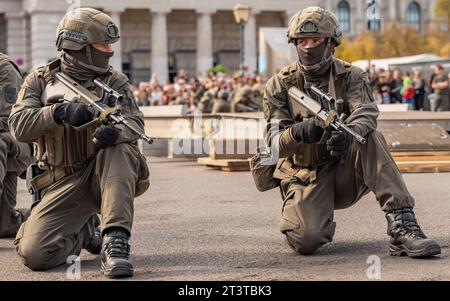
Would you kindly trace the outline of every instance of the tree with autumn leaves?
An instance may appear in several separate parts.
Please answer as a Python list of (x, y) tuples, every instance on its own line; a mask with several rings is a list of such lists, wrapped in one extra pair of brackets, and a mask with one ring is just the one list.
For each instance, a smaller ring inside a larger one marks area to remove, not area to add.
[(432, 53), (446, 58), (450, 57), (450, 0), (438, 0), (435, 7), (435, 16), (428, 28), (419, 33), (414, 29), (405, 24), (387, 24), (386, 28), (380, 32), (378, 31), (367, 31), (352, 38), (344, 37), (343, 42), (336, 50), (335, 56), (344, 60), (351, 62), (360, 59), (373, 59), (413, 55), (424, 53)]

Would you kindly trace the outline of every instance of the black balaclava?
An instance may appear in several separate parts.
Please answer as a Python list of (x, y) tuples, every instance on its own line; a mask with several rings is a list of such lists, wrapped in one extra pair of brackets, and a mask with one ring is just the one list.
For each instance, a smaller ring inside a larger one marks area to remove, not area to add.
[(335, 45), (330, 37), (323, 42), (315, 47), (311, 48), (306, 48), (296, 45), (300, 65), (306, 77), (312, 79), (316, 79), (320, 77), (329, 72), (332, 62), (332, 55), (334, 51)]
[(61, 57), (62, 67), (63, 71), (75, 78), (84, 81), (95, 78), (99, 75), (107, 73), (110, 69), (109, 62), (110, 58), (114, 55), (114, 52), (103, 52), (89, 45), (88, 45), (80, 50), (63, 50)]

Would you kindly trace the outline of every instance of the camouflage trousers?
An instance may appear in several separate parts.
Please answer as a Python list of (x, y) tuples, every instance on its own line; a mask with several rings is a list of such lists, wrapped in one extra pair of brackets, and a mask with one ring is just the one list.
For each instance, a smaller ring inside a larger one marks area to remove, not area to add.
[(311, 254), (324, 243), (331, 242), (335, 231), (334, 210), (347, 208), (353, 205), (372, 190), (383, 211), (389, 211), (395, 209), (414, 206), (414, 199), (409, 193), (403, 178), (390, 153), (383, 135), (375, 130), (367, 136), (367, 143), (362, 145), (354, 141), (350, 147), (344, 161), (323, 166), (319, 171), (315, 181), (306, 186), (295, 179), (286, 179), (281, 182), (281, 189), (283, 197), (283, 203), (282, 218), (279, 225), (281, 232), (285, 234), (289, 245), (298, 252), (302, 254)]
[(83, 245), (80, 232), (83, 226), (93, 214), (101, 213), (101, 230), (113, 227), (119, 227), (131, 232), (134, 212), (134, 200), (137, 186), (144, 181), (148, 181), (149, 173), (145, 158), (134, 145), (123, 143), (99, 151), (94, 159), (90, 161), (87, 167), (61, 179), (42, 191), (42, 199), (33, 209), (29, 218), (20, 228), (14, 242), (18, 254), (26, 266), (33, 270), (45, 270), (66, 263), (67, 258), (72, 255), (79, 255)]
[(18, 142), (13, 138), (9, 132), (0, 133), (0, 237), (8, 237), (15, 234), (19, 228), (20, 215), (16, 210), (17, 181), (18, 175), (25, 171), (28, 166), (31, 162), (31, 150), (29, 145), (24, 143)]

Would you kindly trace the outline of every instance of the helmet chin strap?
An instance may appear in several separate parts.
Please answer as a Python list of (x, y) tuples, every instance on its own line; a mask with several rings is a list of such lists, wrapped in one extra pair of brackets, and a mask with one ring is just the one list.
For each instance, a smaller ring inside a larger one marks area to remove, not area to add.
[(315, 72), (319, 70), (320, 70), (320, 68), (329, 62), (332, 58), (332, 50), (333, 46), (331, 42), (331, 38), (327, 38), (326, 46), (322, 57), (319, 63), (312, 65), (307, 66), (300, 63), (302, 67), (305, 71), (311, 72)]

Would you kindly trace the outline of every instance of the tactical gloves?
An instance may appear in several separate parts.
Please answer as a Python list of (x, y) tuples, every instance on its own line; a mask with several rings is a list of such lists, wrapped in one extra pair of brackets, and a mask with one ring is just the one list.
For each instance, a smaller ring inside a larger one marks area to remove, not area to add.
[(310, 119), (294, 124), (291, 128), (291, 133), (294, 139), (299, 142), (307, 143), (307, 144), (319, 142), (324, 132), (324, 129), (318, 125), (318, 121), (313, 118), (308, 118)]
[(335, 157), (340, 158), (345, 157), (352, 140), (352, 136), (346, 132), (342, 131), (332, 131), (331, 133), (331, 137), (327, 142), (327, 150), (330, 151), (330, 154)]
[(95, 114), (95, 111), (87, 105), (79, 103), (58, 103), (54, 105), (53, 112), (53, 117), (56, 123), (60, 124), (65, 123), (69, 124), (76, 127), (80, 126), (88, 122), (92, 121)]
[(118, 138), (119, 134), (119, 130), (112, 126), (102, 126), (98, 128), (97, 128), (94, 133), (94, 142), (98, 148), (102, 149), (110, 147), (114, 145)]

